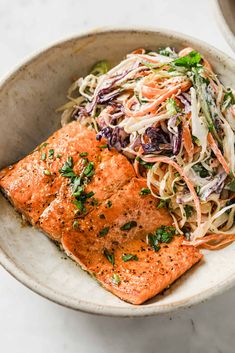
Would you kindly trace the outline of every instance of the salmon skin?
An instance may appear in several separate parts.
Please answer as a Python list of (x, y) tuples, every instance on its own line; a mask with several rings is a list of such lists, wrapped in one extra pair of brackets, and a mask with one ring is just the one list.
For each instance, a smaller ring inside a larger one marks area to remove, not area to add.
[[(72, 122), (56, 132), (45, 142), (40, 145), (30, 154), (14, 165), (3, 169), (0, 173), (0, 188), (18, 212), (22, 213), (31, 224), (37, 227), (59, 244), (70, 257), (80, 264), (82, 268), (92, 274), (101, 284), (105, 288), (122, 299), (133, 304), (140, 304), (162, 291), (200, 260), (202, 256), (195, 247), (182, 244), (184, 237), (175, 235), (170, 243), (162, 243), (158, 249), (148, 244), (148, 234), (152, 234), (160, 227), (168, 227), (172, 225), (172, 219), (168, 212), (165, 208), (157, 209), (157, 201), (152, 195), (140, 193), (142, 189), (147, 187), (144, 179), (137, 179), (131, 164), (126, 157), (105, 147), (105, 141), (97, 141), (95, 132), (84, 127), (77, 122)], [(89, 168), (92, 164), (92, 170), (84, 175), (92, 175), (84, 179), (83, 189), (87, 198), (82, 205), (77, 201), (78, 187), (74, 193), (75, 183), (83, 181), (85, 166)]]

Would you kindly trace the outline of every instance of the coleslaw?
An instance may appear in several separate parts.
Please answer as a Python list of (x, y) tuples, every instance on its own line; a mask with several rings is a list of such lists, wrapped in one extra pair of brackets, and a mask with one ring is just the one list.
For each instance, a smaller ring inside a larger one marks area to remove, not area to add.
[(98, 62), (87, 76), (74, 81), (68, 92), (68, 102), (57, 110), (63, 111), (61, 120), (62, 126), (75, 119), (82, 124), (96, 130), (97, 139), (106, 138), (108, 148), (115, 148), (126, 156), (133, 164), (137, 177), (146, 178), (147, 185), (153, 196), (159, 200), (156, 207), (167, 207), (173, 218), (178, 233), (185, 235), (186, 241), (196, 246), (201, 246), (211, 249), (217, 249), (235, 240), (235, 225), (234, 221), (235, 207), (235, 95), (233, 91), (222, 84), (209, 63), (200, 53), (188, 47), (178, 52), (172, 48), (166, 47), (153, 52), (142, 49), (135, 50), (117, 65), (111, 68), (105, 60)]

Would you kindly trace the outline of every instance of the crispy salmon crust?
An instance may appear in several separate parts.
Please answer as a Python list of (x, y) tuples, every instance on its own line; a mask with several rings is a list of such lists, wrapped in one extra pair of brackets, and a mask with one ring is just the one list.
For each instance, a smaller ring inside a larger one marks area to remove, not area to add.
[[(146, 243), (146, 235), (162, 225), (172, 225), (172, 219), (166, 209), (156, 209), (157, 200), (151, 195), (140, 195), (140, 190), (147, 185), (145, 181), (135, 178), (133, 167), (125, 157), (115, 151), (101, 148), (105, 142), (96, 140), (96, 134), (76, 122), (72, 122), (56, 132), (43, 144), (26, 157), (14, 165), (4, 169), (0, 173), (0, 187), (16, 209), (26, 217), (30, 223), (38, 227), (52, 239), (59, 242), (68, 255), (80, 264), (82, 268), (92, 274), (107, 289), (122, 299), (134, 304), (140, 304), (159, 293), (172, 283), (193, 265), (200, 260), (202, 256), (197, 249), (191, 246), (182, 245), (183, 237), (176, 236), (171, 243), (162, 245), (160, 251), (156, 252)], [(69, 178), (62, 177), (59, 171), (70, 156), (73, 158), (74, 172), (79, 175), (83, 166), (84, 159), (80, 154), (85, 152), (89, 153), (87, 158), (94, 163), (95, 174), (86, 187), (86, 192), (94, 192), (94, 197), (86, 205), (86, 214), (81, 218), (77, 218)], [(121, 257), (126, 254), (136, 255), (135, 260), (124, 262)], [(113, 265), (107, 258), (107, 253), (112, 255)], [(131, 224), (130, 229), (122, 229), (127, 224)], [(76, 230), (73, 224), (76, 218)]]

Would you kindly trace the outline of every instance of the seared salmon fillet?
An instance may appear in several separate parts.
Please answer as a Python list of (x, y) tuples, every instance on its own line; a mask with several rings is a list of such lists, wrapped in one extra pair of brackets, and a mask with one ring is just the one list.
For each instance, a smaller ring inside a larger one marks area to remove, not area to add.
[[(142, 179), (137, 179), (131, 164), (124, 156), (115, 151), (105, 148), (105, 141), (97, 141), (95, 132), (84, 127), (77, 122), (72, 122), (56, 132), (44, 143), (37, 148), (30, 154), (14, 165), (4, 169), (0, 173), (0, 187), (16, 209), (26, 217), (30, 223), (36, 226), (54, 240), (60, 243), (67, 254), (81, 265), (81, 267), (97, 278), (101, 285), (122, 299), (134, 304), (140, 304), (159, 293), (173, 282), (198, 261), (202, 256), (197, 249), (191, 246), (182, 245), (183, 237), (175, 236), (172, 241), (157, 248), (153, 248), (147, 241), (148, 234), (154, 233), (156, 229), (163, 226), (168, 227), (172, 225), (172, 219), (168, 212), (165, 208), (157, 209), (157, 201), (152, 195), (141, 193), (142, 188), (146, 188), (146, 181)], [(78, 195), (81, 181), (83, 184), (83, 190), (85, 200), (81, 207)]]
[[(68, 180), (61, 176), (59, 172), (69, 156), (73, 158), (75, 172), (82, 168), (84, 159), (81, 154), (86, 153), (93, 162), (97, 173), (96, 177), (93, 182), (95, 191), (101, 199), (107, 197), (120, 186), (126, 183), (135, 175), (132, 167), (125, 157), (117, 153), (112, 152), (107, 149), (101, 148), (105, 141), (97, 141), (95, 133), (87, 129), (77, 122), (72, 122), (56, 132), (45, 142), (43, 143), (30, 154), (20, 161), (12, 166), (3, 169), (0, 173), (0, 186), (5, 194), (10, 200), (16, 209), (26, 217), (31, 224), (36, 224), (44, 211), (56, 197), (63, 185), (68, 185)], [(114, 178), (109, 178), (110, 168), (116, 168), (116, 172)], [(68, 187), (64, 187), (68, 193)], [(105, 184), (102, 180), (106, 179)], [(88, 185), (88, 193), (90, 187)]]
[[(166, 209), (156, 209), (156, 199), (149, 195), (139, 195), (140, 190), (145, 186), (145, 182), (134, 178), (131, 182), (122, 188), (108, 200), (113, 205), (108, 209), (106, 201), (98, 209), (91, 212), (85, 219), (80, 221), (77, 230), (66, 230), (62, 232), (62, 245), (67, 254), (80, 264), (82, 268), (93, 274), (103, 286), (122, 299), (133, 304), (140, 304), (159, 293), (200, 260), (202, 256), (195, 247), (182, 245), (183, 237), (176, 236), (171, 243), (162, 245), (161, 249), (156, 253), (146, 242), (147, 233), (153, 232), (159, 227), (172, 225), (172, 220)], [(134, 260), (124, 262), (122, 256), (133, 254)], [(108, 259), (108, 255), (113, 259), (113, 264)], [(115, 283), (115, 277), (117, 277), (120, 283)]]

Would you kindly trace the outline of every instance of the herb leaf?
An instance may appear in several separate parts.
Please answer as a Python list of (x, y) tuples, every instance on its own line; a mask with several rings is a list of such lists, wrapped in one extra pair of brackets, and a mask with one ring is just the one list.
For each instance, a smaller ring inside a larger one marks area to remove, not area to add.
[(187, 55), (174, 60), (171, 64), (175, 66), (179, 66), (184, 67), (188, 69), (190, 69), (193, 67), (197, 66), (200, 62), (202, 58), (200, 54), (196, 51), (193, 50)]
[(169, 243), (173, 238), (176, 232), (176, 229), (174, 227), (170, 226), (163, 226), (157, 229), (156, 229), (155, 233), (159, 242), (164, 243)]
[(76, 177), (76, 175), (73, 170), (73, 159), (72, 157), (68, 157), (68, 160), (67, 160), (59, 171), (60, 174), (64, 177), (73, 178), (71, 177)]
[(149, 188), (142, 188), (139, 193), (141, 195), (146, 195), (151, 194), (151, 192)]
[(51, 172), (50, 171), (46, 169), (45, 171), (44, 169), (44, 175), (50, 176), (51, 174)]
[(44, 161), (46, 160), (46, 153), (43, 152), (41, 155), (41, 160)]
[(147, 236), (147, 240), (148, 244), (156, 251), (160, 251), (160, 247), (159, 243), (170, 243), (173, 238), (176, 232), (176, 230), (174, 227), (170, 226), (163, 226), (156, 229), (155, 234), (149, 233)]
[(83, 152), (79, 154), (80, 157), (84, 157), (88, 156), (88, 152)]
[(154, 163), (150, 163), (143, 161), (139, 156), (135, 158), (137, 159), (136, 160), (142, 165), (144, 165), (142, 166), (146, 169), (152, 169)]
[(137, 226), (137, 222), (135, 221), (131, 221), (124, 224), (124, 225), (119, 228), (123, 231), (130, 230), (132, 228)]
[(38, 148), (39, 152), (40, 151), (49, 144), (46, 142), (42, 143)]
[(112, 207), (112, 203), (109, 199), (106, 204), (107, 206), (107, 208), (111, 208)]
[(158, 238), (157, 236), (151, 233), (150, 232), (147, 236), (147, 240), (148, 244), (152, 247), (155, 252), (156, 250), (156, 252), (160, 250), (160, 245), (157, 243), (159, 243)]
[(48, 153), (48, 157), (49, 159), (53, 159), (54, 155), (54, 149), (50, 149)]
[(157, 205), (157, 209), (165, 208), (167, 206), (168, 202), (168, 200), (160, 200), (160, 201)]
[(104, 227), (103, 229), (99, 231), (99, 237), (103, 237), (107, 235), (109, 231), (110, 227)]
[(108, 148), (108, 145), (106, 144), (104, 145), (97, 146), (102, 149)]
[(84, 175), (88, 177), (91, 177), (94, 173), (94, 164), (93, 162), (89, 162), (89, 164), (85, 167), (84, 171)]
[(78, 211), (84, 212), (82, 213), (86, 213), (86, 209), (82, 201), (80, 200), (74, 199), (76, 200), (73, 200), (74, 205), (80, 210)]
[(113, 265), (115, 264), (115, 258), (113, 253), (109, 252), (110, 251), (106, 248), (104, 248), (103, 253), (107, 260)]
[(112, 282), (116, 285), (119, 285), (121, 281), (119, 275), (117, 274), (113, 274), (112, 278)]
[(137, 255), (129, 254), (123, 254), (122, 256), (122, 260), (125, 262), (132, 260), (137, 261), (139, 260)]

